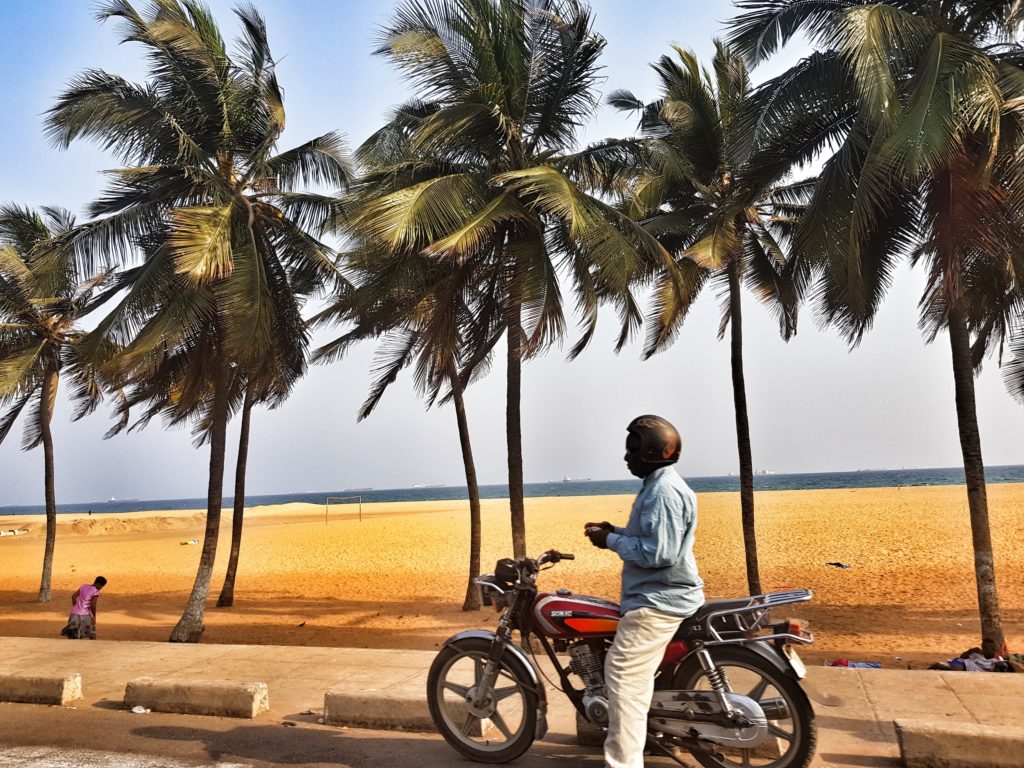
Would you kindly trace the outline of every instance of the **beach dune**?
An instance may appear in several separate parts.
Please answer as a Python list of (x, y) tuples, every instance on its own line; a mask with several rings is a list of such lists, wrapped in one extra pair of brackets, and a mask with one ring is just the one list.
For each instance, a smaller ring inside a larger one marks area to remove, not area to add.
[[(356, 507), (332, 505), (326, 524), (323, 506), (291, 504), (248, 509), (234, 609), (215, 609), (230, 542), (230, 510), (226, 510), (203, 642), (254, 643), (429, 649), (462, 628), (495, 625), (494, 612), (465, 613), (460, 610), (466, 587), (469, 542), (467, 501), (364, 504), (360, 523)], [(807, 656), (878, 660), (891, 667), (954, 655), (979, 641), (979, 629), (969, 523), (963, 487), (932, 487), (758, 492), (758, 541), (763, 586), (768, 592), (802, 586), (814, 590), (815, 602), (791, 608), (792, 614), (810, 620), (817, 642)], [(98, 630), (103, 639), (165, 640), (181, 612), (194, 578), (202, 537), (204, 512), (194, 510), (60, 517), (53, 576), (54, 601), (44, 606), (33, 602), (38, 585), (45, 523), (41, 516), (0, 517), (0, 529), (27, 529), (27, 535), (0, 538), (0, 635), (55, 637), (63, 623), (75, 588), (101, 574), (110, 582), (101, 597)], [(594, 549), (581, 533), (587, 520), (625, 521), (633, 498), (626, 496), (527, 498), (527, 538), (531, 556), (552, 547), (578, 556), (541, 576), (541, 586), (616, 598), (620, 565), (615, 554)], [(1003, 622), (1011, 649), (1024, 647), (1024, 547), (1024, 484), (1001, 484), (988, 487)], [(696, 554), (709, 598), (746, 594), (738, 493), (700, 493)], [(498, 558), (511, 555), (507, 500), (483, 500), (483, 564), (486, 572)]]

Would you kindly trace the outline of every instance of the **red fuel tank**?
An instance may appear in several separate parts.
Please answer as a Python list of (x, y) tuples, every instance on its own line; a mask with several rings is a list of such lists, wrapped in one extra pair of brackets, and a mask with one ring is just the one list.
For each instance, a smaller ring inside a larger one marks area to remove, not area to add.
[(618, 604), (601, 598), (583, 595), (576, 595), (564, 590), (561, 594), (538, 593), (533, 603), (532, 610), (535, 625), (542, 634), (550, 638), (609, 637), (615, 634), (620, 617)]

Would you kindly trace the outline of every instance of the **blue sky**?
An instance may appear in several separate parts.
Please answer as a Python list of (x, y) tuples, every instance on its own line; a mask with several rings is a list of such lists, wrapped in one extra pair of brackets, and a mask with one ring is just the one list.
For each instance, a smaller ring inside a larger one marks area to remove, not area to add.
[[(745, 296), (746, 368), (755, 467), (791, 472), (910, 466), (956, 466), (960, 461), (947, 337), (925, 347), (916, 326), (922, 276), (902, 269), (870, 335), (851, 353), (832, 331), (819, 331), (805, 312), (798, 337), (786, 345), (765, 311)], [(542, 481), (567, 475), (608, 479), (628, 476), (621, 461), (625, 424), (638, 413), (657, 412), (676, 422), (684, 438), (683, 473), (693, 475), (724, 474), (737, 468), (727, 342), (717, 342), (717, 297), (706, 293), (672, 349), (644, 363), (637, 345), (613, 355), (614, 317), (606, 316), (590, 349), (571, 365), (557, 349), (524, 368), (523, 424), (526, 480)], [(426, 412), (406, 380), (398, 381), (369, 420), (356, 424), (355, 415), (367, 392), (373, 347), (367, 343), (338, 365), (313, 369), (282, 409), (254, 414), (248, 485), (252, 493), (331, 490), (352, 486), (405, 487), (420, 482), (464, 484), (454, 414), (449, 407)], [(0, 4), (0, 104), (0, 200), (32, 205), (58, 204), (79, 213), (103, 185), (102, 170), (117, 166), (116, 158), (85, 142), (61, 153), (47, 146), (41, 116), (70, 78), (85, 68), (101, 68), (137, 80), (145, 76), (139, 48), (118, 45), (114, 24), (99, 25), (87, 0), (6, 1)], [(376, 31), (396, 4), (390, 0), (353, 2), (260, 0), (284, 91), (288, 122), (283, 148), (331, 130), (341, 130), (355, 146), (378, 126), (390, 107), (413, 95), (383, 60), (370, 56)], [(74, 424), (62, 400), (54, 420), (58, 501), (86, 501), (117, 497), (160, 498), (205, 496), (207, 453), (192, 448), (187, 430), (165, 430), (156, 421), (142, 432), (102, 441), (110, 422), (105, 410)], [(596, 30), (607, 38), (604, 92), (627, 87), (644, 98), (655, 90), (648, 63), (678, 43), (709, 59), (712, 41), (734, 10), (727, 0), (656, 2), (594, 1)], [(984, 458), (989, 464), (1023, 463), (1024, 410), (1005, 393), (995, 361), (988, 362), (977, 385)], [(467, 406), (481, 482), (504, 482), (504, 370), (499, 360), (488, 378), (467, 392)], [(16, 431), (0, 447), (0, 505), (42, 503), (42, 454), (21, 452)], [(584, 133), (585, 140), (630, 134), (633, 120), (603, 109)], [(799, 45), (754, 72), (757, 81), (781, 71), (807, 51)], [(238, 33), (230, 2), (210, 2), (228, 38)]]

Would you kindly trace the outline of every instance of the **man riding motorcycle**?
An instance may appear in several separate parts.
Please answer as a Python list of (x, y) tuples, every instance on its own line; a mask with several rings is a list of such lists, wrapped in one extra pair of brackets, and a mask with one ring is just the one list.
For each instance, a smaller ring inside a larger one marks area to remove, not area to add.
[(645, 415), (634, 419), (627, 427), (625, 462), (631, 473), (644, 481), (625, 527), (617, 527), (608, 522), (587, 523), (585, 532), (595, 547), (615, 551), (622, 560), (621, 619), (604, 666), (609, 706), (608, 732), (604, 746), (605, 764), (611, 768), (642, 768), (648, 716), (654, 689), (654, 676), (666, 648), (682, 621), (703, 605), (704, 595), (693, 552), (697, 518), (696, 496), (672, 466), (678, 461), (682, 444), (676, 427), (659, 416)]

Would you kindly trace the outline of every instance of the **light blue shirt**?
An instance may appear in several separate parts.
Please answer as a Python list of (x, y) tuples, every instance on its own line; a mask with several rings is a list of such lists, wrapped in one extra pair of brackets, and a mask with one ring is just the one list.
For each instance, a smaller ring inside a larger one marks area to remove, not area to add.
[(607, 546), (623, 559), (621, 601), (621, 614), (640, 607), (650, 607), (682, 617), (690, 616), (704, 603), (703, 582), (699, 576), (693, 550), (697, 521), (696, 496), (671, 465), (657, 469), (644, 479), (643, 486), (634, 502), (628, 523), (624, 528), (616, 527), (607, 539)]

